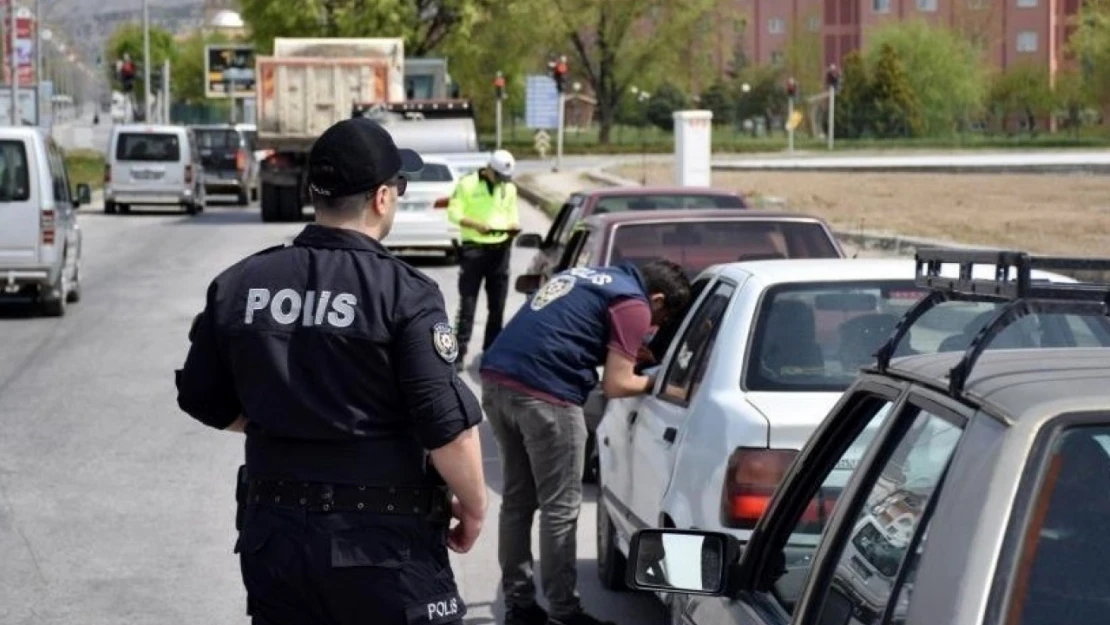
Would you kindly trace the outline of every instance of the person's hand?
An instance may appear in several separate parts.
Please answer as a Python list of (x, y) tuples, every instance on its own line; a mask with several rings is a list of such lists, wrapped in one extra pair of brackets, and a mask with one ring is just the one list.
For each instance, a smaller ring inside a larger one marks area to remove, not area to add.
[(451, 504), (453, 518), (459, 522), (448, 530), (447, 546), (453, 551), (462, 554), (468, 552), (476, 542), (481, 530), (483, 520), (481, 516), (476, 516), (464, 510), (457, 497), (453, 496)]
[(637, 364), (642, 365), (650, 365), (655, 364), (655, 359), (654, 355), (647, 345), (641, 345), (638, 351), (636, 358)]
[(483, 223), (478, 223), (474, 225), (474, 229), (481, 234), (487, 234), (490, 232), (491, 228), (487, 225)]

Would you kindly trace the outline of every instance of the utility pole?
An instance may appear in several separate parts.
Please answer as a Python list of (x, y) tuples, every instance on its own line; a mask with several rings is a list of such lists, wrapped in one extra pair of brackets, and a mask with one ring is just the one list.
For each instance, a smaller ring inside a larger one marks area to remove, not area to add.
[(826, 83), (828, 90), (828, 97), (829, 101), (828, 110), (828, 118), (827, 141), (828, 149), (832, 150), (834, 146), (835, 124), (835, 102), (837, 89), (840, 81), (840, 72), (836, 65), (830, 65), (826, 74)]
[(505, 96), (505, 82), (502, 71), (498, 71), (495, 78), (494, 84), (495, 88), (496, 104), (496, 149), (501, 149), (502, 145), (502, 128), (503, 100)]
[(35, 119), (36, 125), (42, 125), (43, 110), (44, 104), (42, 101), (43, 92), (42, 88), (43, 76), (43, 61), (41, 32), (43, 27), (43, 13), (42, 9), (44, 0), (35, 0), (34, 41), (34, 52), (35, 98), (36, 106)]
[(151, 110), (151, 72), (150, 31), (149, 8), (149, 0), (143, 0), (142, 5), (143, 31), (143, 44), (144, 48), (143, 57), (144, 81), (144, 121), (150, 124)]
[(9, 21), (10, 63), (11, 81), (10, 79), (11, 91), (11, 122), (12, 126), (22, 126), (22, 120), (19, 114), (19, 86), (17, 44), (17, 27), (16, 6), (14, 0), (8, 0)]
[(170, 104), (171, 86), (171, 67), (168, 59), (164, 60), (162, 73), (163, 81), (163, 86), (162, 90), (163, 98), (163, 124), (171, 124), (170, 115), (171, 109)]

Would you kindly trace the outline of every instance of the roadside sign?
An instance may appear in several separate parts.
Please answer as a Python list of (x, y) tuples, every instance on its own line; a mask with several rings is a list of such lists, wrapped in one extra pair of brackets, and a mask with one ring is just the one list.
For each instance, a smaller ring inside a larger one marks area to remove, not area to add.
[(546, 75), (528, 75), (526, 79), (525, 116), (526, 127), (530, 129), (554, 130), (558, 128), (560, 98), (553, 78)]
[(803, 118), (803, 114), (799, 111), (795, 110), (790, 116), (786, 124), (786, 129), (791, 131), (797, 129), (801, 123)]
[(534, 146), (541, 159), (546, 157), (547, 152), (550, 148), (550, 137), (546, 131), (541, 129), (535, 133), (534, 140)]
[(205, 93), (207, 98), (227, 98), (229, 93), (235, 98), (253, 97), (255, 93), (255, 54), (252, 46), (236, 45), (208, 45), (205, 49)]

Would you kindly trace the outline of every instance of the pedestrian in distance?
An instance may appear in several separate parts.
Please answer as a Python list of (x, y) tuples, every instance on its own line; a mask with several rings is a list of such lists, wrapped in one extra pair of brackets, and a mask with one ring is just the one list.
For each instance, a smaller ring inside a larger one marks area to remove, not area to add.
[(245, 465), (240, 470), (237, 546), (247, 597), (247, 611), (256, 625), (283, 623), (322, 625), (444, 625), (461, 623), (467, 608), (459, 595), (446, 549), (467, 553), (478, 539), (487, 505), (477, 426), (483, 420), (480, 404), (452, 369), (458, 351), (440, 290), (433, 281), (393, 256), (380, 242), (389, 233), (408, 173), (424, 166), (417, 153), (398, 149), (386, 129), (371, 120), (356, 117), (331, 126), (312, 146), (309, 158), (309, 186), (317, 217), (287, 246), (277, 246), (245, 258), (217, 276), (208, 288), (206, 304), (190, 331), (191, 348), (176, 378), (179, 407), (206, 426), (245, 433)]
[[(602, 622), (583, 611), (577, 591), (577, 559), (576, 528), (581, 505), (587, 431), (582, 407), (597, 382), (597, 367), (605, 365), (600, 387), (609, 398), (633, 396), (650, 391), (654, 380), (635, 372), (650, 330), (678, 318), (692, 296), (689, 282), (679, 265), (658, 258), (639, 267), (628, 264), (604, 268), (576, 268), (556, 274), (516, 313), (483, 357), (480, 370), (483, 406), (498, 443), (504, 475), (498, 549), (506, 611), (505, 625), (596, 625)], [(540, 512), (540, 545), (541, 575), (550, 615), (537, 604), (530, 535), (536, 510)]]
[(507, 150), (497, 150), (492, 154), (487, 166), (460, 178), (449, 201), (447, 214), (450, 222), (460, 226), (459, 272), (458, 287), (460, 300), (456, 322), (459, 353), (455, 366), (462, 371), (472, 333), (478, 295), (484, 281), (488, 310), (483, 342), (483, 353), (494, 342), (502, 328), (504, 308), (508, 292), (512, 238), (520, 231), (516, 187), (512, 180), (515, 170), (515, 159)]

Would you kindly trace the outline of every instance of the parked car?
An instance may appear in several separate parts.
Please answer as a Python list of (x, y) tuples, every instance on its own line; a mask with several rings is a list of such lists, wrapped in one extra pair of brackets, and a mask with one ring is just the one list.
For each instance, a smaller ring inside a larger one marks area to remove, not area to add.
[(639, 264), (658, 257), (666, 258), (684, 267), (691, 279), (710, 265), (742, 260), (769, 258), (838, 258), (845, 256), (831, 229), (822, 219), (807, 215), (767, 211), (722, 211), (714, 209), (663, 209), (648, 211), (630, 211), (593, 215), (582, 220), (574, 229), (563, 250), (563, 255), (543, 273), (525, 273), (516, 278), (515, 287), (518, 292), (529, 294), (535, 291), (553, 275), (570, 267), (607, 266), (624, 262)]
[(0, 283), (0, 295), (6, 300), (19, 300), (37, 303), (47, 316), (63, 316), (68, 304), (79, 301), (81, 294), (81, 268), (82, 236), (75, 211), (80, 205), (90, 203), (91, 189), (85, 184), (71, 185), (62, 150), (44, 129), (26, 127), (0, 127)]
[[(1049, 327), (1041, 335), (1053, 348), (980, 350), (1008, 333), (1010, 325), (1056, 312), (1103, 345), (1110, 341), (1104, 302), (1110, 297), (1108, 285), (1030, 285), (1030, 270), (1035, 267), (1091, 269), (1088, 258), (1041, 264), (1022, 255), (926, 250), (920, 257), (1018, 266), (1017, 280), (939, 280), (928, 263), (916, 284), (936, 289), (928, 305), (954, 294), (971, 301), (1002, 303), (1009, 314), (995, 314), (968, 350), (888, 359), (897, 336), (882, 347), (878, 361), (859, 376), (797, 456), (792, 452), (737, 466), (733, 475), (745, 484), (732, 492), (762, 497), (782, 469), (785, 475), (744, 547), (733, 535), (705, 530), (645, 529), (632, 536), (626, 579), (632, 588), (667, 594), (671, 622), (696, 625), (808, 623), (842, 625), (851, 623), (1089, 625), (1105, 623), (1110, 580), (1105, 571), (1110, 545), (1105, 525), (1110, 505), (1110, 349), (1073, 344)], [(909, 331), (915, 333), (927, 317), (906, 316)], [(1098, 261), (1100, 270), (1110, 269), (1110, 261)]]
[(404, 196), (399, 199), (398, 206), (391, 232), (384, 242), (391, 250), (436, 250), (444, 252), (449, 259), (455, 259), (460, 242), (459, 227), (449, 222), (447, 215), (448, 202), (460, 176), (456, 169), (444, 158), (428, 156), (424, 158), (424, 168), (417, 174), (405, 174), (408, 181)]
[(607, 187), (599, 189), (572, 194), (559, 210), (545, 237), (535, 233), (518, 234), (516, 245), (520, 247), (538, 249), (527, 273), (543, 276), (544, 281), (554, 273), (553, 267), (559, 263), (574, 230), (581, 220), (591, 215), (634, 211), (712, 208), (717, 209), (744, 209), (748, 206), (738, 194), (718, 189), (697, 187)]
[(193, 132), (184, 126), (162, 125), (128, 124), (113, 127), (109, 140), (104, 186), (104, 213), (129, 212), (131, 205), (180, 205), (187, 214), (194, 215), (204, 210), (206, 201), (203, 164)]
[[(915, 262), (909, 259), (834, 259), (748, 262), (714, 267), (696, 279), (697, 298), (662, 357), (655, 388), (650, 395), (609, 401), (597, 430), (601, 501), (598, 512), (598, 544), (601, 575), (611, 586), (620, 582), (611, 566), (636, 530), (648, 527), (696, 528), (728, 532), (741, 541), (748, 539), (785, 467), (811, 435), (907, 311), (928, 293), (914, 284)], [(899, 346), (898, 355), (962, 350), (998, 310), (997, 302), (949, 302), (931, 310)], [(1009, 326), (991, 347), (1110, 346), (1110, 320), (1072, 315), (1040, 314)], [(1033, 278), (1071, 284), (1074, 280), (1058, 274), (1036, 272)]]
[[(669, 209), (598, 214), (588, 217), (575, 229), (558, 264), (550, 268), (551, 275), (572, 267), (607, 266), (623, 262), (639, 264), (660, 256), (684, 266), (691, 279), (710, 265), (744, 259), (775, 258), (842, 258), (844, 254), (829, 226), (821, 219), (806, 215), (748, 210), (740, 211), (724, 211), (713, 209)], [(586, 463), (582, 478), (589, 484), (597, 479), (597, 463), (595, 430), (604, 410), (605, 400), (599, 387), (592, 391), (584, 407), (588, 433)], [(525, 274), (516, 278), (516, 291), (533, 293), (549, 276)]]
[(247, 130), (238, 125), (197, 125), (191, 127), (196, 139), (204, 169), (204, 184), (206, 194), (236, 194), (238, 205), (248, 206), (252, 198), (257, 197), (257, 165), (252, 143)]

